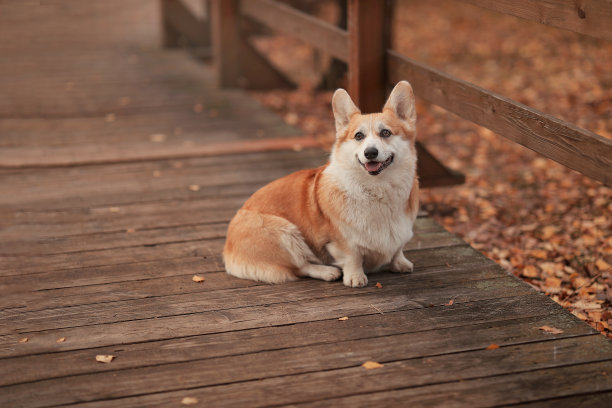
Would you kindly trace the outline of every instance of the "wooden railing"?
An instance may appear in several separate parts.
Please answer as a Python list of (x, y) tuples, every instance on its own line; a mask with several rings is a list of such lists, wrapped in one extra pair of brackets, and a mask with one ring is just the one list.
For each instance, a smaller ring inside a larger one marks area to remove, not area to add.
[[(286, 86), (287, 82), (267, 62), (248, 45), (240, 29), (241, 16), (247, 17), (276, 30), (292, 35), (348, 64), (348, 91), (363, 112), (379, 111), (384, 102), (389, 86), (403, 79), (411, 83), (417, 96), (484, 127), (605, 184), (612, 185), (612, 141), (594, 133), (452, 76), (389, 49), (388, 0), (348, 0), (348, 30), (343, 30), (296, 9), (273, 0), (211, 0), (213, 53), (220, 86), (229, 87), (241, 86), (255, 88)], [(468, 3), (607, 40), (612, 40), (612, 2), (605, 0), (462, 0)], [(432, 180), (424, 184), (437, 185), (454, 184), (461, 180), (456, 174), (440, 169), (433, 157), (427, 158), (428, 152), (420, 146), (420, 159), (425, 161), (420, 169), (421, 178), (436, 173)]]

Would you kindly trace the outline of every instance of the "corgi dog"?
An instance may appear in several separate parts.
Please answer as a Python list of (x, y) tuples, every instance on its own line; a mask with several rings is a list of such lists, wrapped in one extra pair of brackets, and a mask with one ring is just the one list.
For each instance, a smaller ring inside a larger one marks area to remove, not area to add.
[(401, 273), (412, 272), (413, 264), (403, 255), (403, 248), (413, 235), (413, 225), (417, 216), (419, 187), (416, 171), (417, 160), (415, 147), (416, 127), (415, 97), (409, 82), (401, 81), (394, 88), (380, 113), (362, 115), (345, 90), (339, 89), (333, 94), (332, 103), (336, 129), (336, 138), (328, 163), (318, 168), (302, 170), (274, 181), (255, 192), (244, 204), (230, 222), (223, 254), (227, 272), (236, 277), (271, 283), (280, 283), (308, 277), (330, 281), (343, 277), (343, 284), (350, 287), (364, 287), (368, 281), (365, 273), (384, 269)]

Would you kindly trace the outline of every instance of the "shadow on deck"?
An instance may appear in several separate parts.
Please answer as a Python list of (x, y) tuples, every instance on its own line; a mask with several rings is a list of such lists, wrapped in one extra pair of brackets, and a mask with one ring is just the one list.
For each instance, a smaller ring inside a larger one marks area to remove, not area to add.
[[(0, 368), (0, 407), (47, 407), (65, 405), (88, 407), (179, 407), (184, 396), (198, 399), (198, 406), (488, 406), (522, 404), (533, 406), (606, 406), (612, 398), (611, 343), (578, 319), (506, 272), (424, 215), (417, 220), (415, 237), (405, 250), (416, 266), (412, 275), (372, 274), (368, 288), (350, 289), (340, 283), (308, 280), (272, 286), (226, 276), (220, 255), (228, 221), (245, 199), (260, 186), (291, 171), (323, 164), (325, 154), (241, 92), (214, 89), (210, 72), (183, 53), (108, 48), (92, 51), (67, 47), (62, 53), (40, 47), (36, 53), (15, 51), (0, 63)], [(366, 361), (377, 361), (385, 366), (370, 371), (361, 366)], [(96, 355), (114, 355), (111, 364), (96, 363)], [(540, 329), (544, 325), (561, 330), (556, 335)], [(201, 284), (191, 280), (194, 273), (206, 278)]]

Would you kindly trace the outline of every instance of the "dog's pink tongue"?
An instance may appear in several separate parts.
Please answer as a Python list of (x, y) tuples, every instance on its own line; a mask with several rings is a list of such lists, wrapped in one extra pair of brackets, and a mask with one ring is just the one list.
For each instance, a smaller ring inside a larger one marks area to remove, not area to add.
[(367, 171), (371, 172), (376, 171), (377, 171), (381, 168), (382, 164), (381, 162), (367, 162), (365, 165)]

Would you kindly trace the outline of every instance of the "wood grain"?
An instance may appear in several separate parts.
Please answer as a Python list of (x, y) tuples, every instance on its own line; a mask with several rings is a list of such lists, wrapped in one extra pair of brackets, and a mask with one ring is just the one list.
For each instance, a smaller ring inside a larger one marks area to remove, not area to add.
[(612, 4), (605, 0), (588, 0), (584, 1), (564, 0), (524, 0), (520, 1), (510, 0), (461, 0), (467, 3), (488, 9), (559, 28), (573, 31), (612, 42)]

